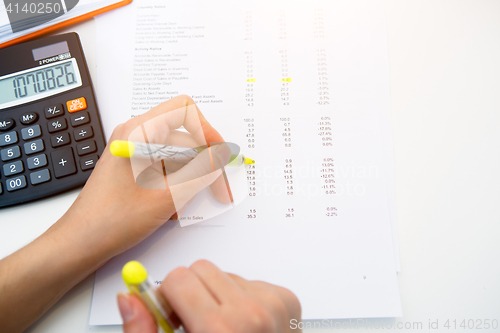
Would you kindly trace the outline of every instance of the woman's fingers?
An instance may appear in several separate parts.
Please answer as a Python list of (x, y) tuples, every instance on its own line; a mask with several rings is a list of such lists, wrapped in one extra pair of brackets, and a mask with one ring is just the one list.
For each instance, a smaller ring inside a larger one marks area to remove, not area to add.
[(202, 322), (211, 314), (216, 312), (218, 304), (199, 277), (191, 270), (184, 267), (180, 267), (171, 272), (165, 279), (158, 290), (162, 294), (181, 321), (187, 327), (188, 331), (196, 332), (194, 325)]
[(200, 260), (191, 265), (189, 269), (195, 273), (218, 302), (218, 303), (229, 302), (240, 297), (243, 291), (240, 287), (229, 275), (222, 271), (211, 262), (204, 260)]
[[(160, 144), (190, 147), (210, 146), (216, 143), (223, 142), (223, 138), (207, 121), (191, 98), (187, 96), (178, 96), (159, 105), (144, 114), (129, 120), (121, 130), (120, 136), (128, 136), (122, 139), (135, 142)], [(165, 168), (165, 164), (155, 164), (153, 160), (140, 157), (136, 159), (132, 157), (131, 161), (134, 178), (139, 181), (138, 185), (144, 188), (155, 189), (165, 188), (165, 183), (161, 178), (161, 171), (166, 175), (170, 173)], [(225, 177), (221, 174), (215, 180), (211, 180), (209, 185), (215, 198), (221, 203), (228, 204), (233, 201)], [(177, 130), (182, 127), (188, 132)]]
[(120, 293), (117, 297), (118, 304), (121, 316), (122, 316), (124, 333), (157, 333), (157, 325), (154, 319), (146, 308), (138, 298), (130, 294)]

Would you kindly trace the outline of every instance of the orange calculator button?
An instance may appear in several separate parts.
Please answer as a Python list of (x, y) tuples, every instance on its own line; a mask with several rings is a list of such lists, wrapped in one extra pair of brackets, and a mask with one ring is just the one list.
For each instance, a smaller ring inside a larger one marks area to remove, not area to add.
[(83, 97), (69, 101), (66, 102), (68, 111), (71, 113), (86, 109), (87, 107), (86, 99)]

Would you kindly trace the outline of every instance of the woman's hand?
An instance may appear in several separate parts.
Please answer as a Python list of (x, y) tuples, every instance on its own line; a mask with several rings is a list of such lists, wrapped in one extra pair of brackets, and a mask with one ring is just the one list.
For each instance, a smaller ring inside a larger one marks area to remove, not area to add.
[[(210, 262), (202, 260), (195, 263), (189, 268), (182, 267), (174, 270), (168, 275), (159, 288), (160, 294), (164, 297), (183, 324), (184, 328), (190, 333), (205, 332), (215, 332), (219, 333), (230, 332), (250, 333), (291, 332), (290, 319), (301, 320), (301, 308), (297, 297), (287, 289), (263, 282), (257, 281), (248, 281), (238, 276), (223, 272)], [(118, 294), (118, 304), (123, 320), (124, 333), (157, 333), (157, 325), (152, 316), (136, 296), (125, 294)], [(292, 332), (300, 332), (299, 329)]]
[[(151, 234), (179, 210), (185, 207), (198, 192), (210, 184), (213, 193), (220, 202), (229, 203), (229, 194), (220, 173), (214, 172), (210, 163), (212, 157), (217, 154), (220, 160), (229, 160), (230, 152), (228, 147), (221, 147), (203, 152), (186, 166), (167, 177), (162, 172), (161, 163), (151, 166), (146, 158), (146, 166), (137, 161), (131, 165), (131, 159), (113, 156), (107, 148), (98, 162), (94, 171), (75, 202), (58, 224), (54, 226), (76, 242), (85, 241), (97, 260), (104, 261), (137, 244)], [(117, 127), (110, 138), (110, 143), (114, 140), (123, 140), (182, 145), (203, 146), (211, 142), (223, 142), (222, 137), (205, 119), (189, 96), (179, 96), (161, 104), (142, 115), (132, 119)], [(145, 188), (137, 185), (140, 179), (152, 179), (153, 187)], [(174, 130), (183, 126), (189, 133)], [(197, 178), (199, 182), (187, 182)]]

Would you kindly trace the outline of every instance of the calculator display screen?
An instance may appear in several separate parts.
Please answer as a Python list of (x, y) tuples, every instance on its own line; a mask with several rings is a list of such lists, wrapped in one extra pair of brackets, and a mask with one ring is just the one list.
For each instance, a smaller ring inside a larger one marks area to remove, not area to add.
[(37, 100), (63, 92), (81, 86), (82, 82), (76, 59), (72, 58), (71, 59), (29, 69), (6, 75), (0, 78), (0, 90), (2, 93), (0, 96), (0, 109), (2, 109)]

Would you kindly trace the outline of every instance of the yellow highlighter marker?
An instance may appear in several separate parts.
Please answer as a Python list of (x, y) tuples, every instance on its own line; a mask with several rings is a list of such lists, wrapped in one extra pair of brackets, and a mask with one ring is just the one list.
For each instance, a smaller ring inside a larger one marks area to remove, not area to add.
[(139, 297), (143, 303), (154, 317), (161, 330), (166, 333), (179, 333), (184, 332), (179, 319), (172, 310), (165, 300), (148, 280), (148, 273), (141, 263), (137, 261), (130, 261), (122, 268), (122, 275), (125, 283), (131, 293)]
[[(114, 140), (110, 145), (110, 150), (113, 155), (127, 158), (138, 157), (153, 158), (154, 161), (165, 160), (180, 163), (188, 163), (198, 155), (202, 151), (209, 147), (205, 146), (196, 148), (191, 148), (169, 145), (156, 144), (137, 142), (118, 140)], [(238, 153), (239, 153), (239, 148), (236, 144), (230, 143), (223, 143), (229, 146), (234, 153), (231, 155), (230, 162), (226, 165), (233, 166), (250, 165), (255, 164), (255, 161)]]

